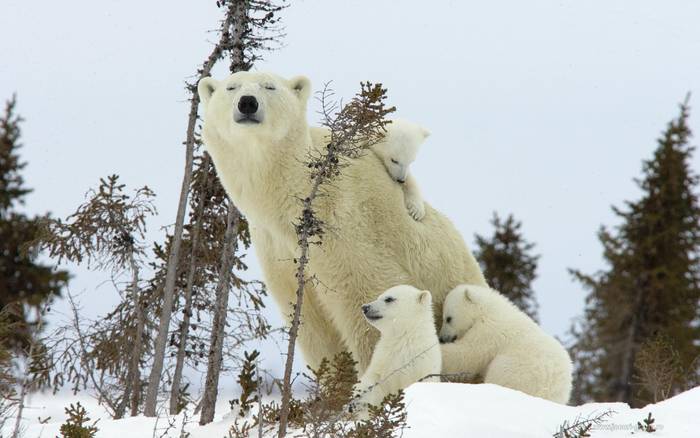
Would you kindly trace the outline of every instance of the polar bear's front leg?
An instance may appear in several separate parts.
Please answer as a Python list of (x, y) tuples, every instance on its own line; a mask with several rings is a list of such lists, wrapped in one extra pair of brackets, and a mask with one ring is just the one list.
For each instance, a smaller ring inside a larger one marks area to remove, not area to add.
[[(297, 342), (308, 366), (316, 369), (324, 358), (332, 359), (335, 355), (345, 350), (345, 346), (329, 315), (322, 309), (313, 284), (306, 282), (301, 321)], [(297, 283), (295, 279), (296, 268), (290, 255), (288, 259), (283, 258), (285, 253), (260, 231), (251, 228), (251, 236), (256, 247), (256, 252), (261, 265), (266, 286), (275, 300), (286, 323), (290, 324), (293, 311), (293, 304), (296, 300)]]
[(417, 182), (410, 172), (402, 186), (404, 197), (404, 201), (409, 214), (417, 221), (421, 221), (425, 215), (425, 208), (424, 201), (420, 192)]
[(342, 334), (345, 345), (357, 363), (356, 368), (360, 376), (364, 375), (370, 363), (375, 345), (379, 338), (379, 332), (366, 321), (361, 310), (361, 305), (368, 301), (362, 298), (362, 294), (352, 293), (344, 294), (340, 286), (334, 285), (329, 281), (325, 283), (329, 290), (318, 290), (317, 296), (319, 301), (322, 301), (322, 308), (329, 311), (328, 317), (334, 322), (336, 330)]
[(363, 420), (368, 418), (368, 406), (378, 406), (383, 401), (384, 397), (383, 391), (379, 382), (379, 376), (369, 369), (362, 377), (359, 382), (355, 387), (353, 393), (353, 399), (350, 404), (350, 411), (358, 417), (358, 419)]

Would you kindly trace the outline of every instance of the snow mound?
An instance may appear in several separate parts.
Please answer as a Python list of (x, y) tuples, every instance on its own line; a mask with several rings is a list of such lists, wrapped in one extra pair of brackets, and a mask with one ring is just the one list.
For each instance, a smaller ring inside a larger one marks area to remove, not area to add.
[(553, 435), (564, 421), (573, 422), (579, 415), (583, 418), (600, 414), (608, 410), (615, 411), (607, 420), (592, 433), (593, 437), (629, 437), (631, 432), (637, 432), (637, 422), (642, 421), (651, 412), (658, 430), (652, 437), (695, 438), (700, 437), (700, 386), (663, 402), (633, 410), (626, 403), (591, 403), (576, 407), (562, 405), (527, 395), (521, 392), (489, 384), (470, 385), (466, 384), (420, 383), (407, 388), (406, 395), (409, 428), (404, 434), (405, 438), (440, 437), (544, 438)]
[[(408, 428), (402, 433), (405, 438), (459, 437), (520, 438), (536, 438), (551, 437), (565, 420), (572, 422), (578, 417), (594, 416), (609, 410), (615, 411), (603, 425), (594, 429), (592, 436), (596, 438), (611, 437), (630, 437), (632, 432), (639, 436), (682, 438), (697, 438), (700, 434), (700, 386), (665, 401), (639, 409), (632, 409), (625, 403), (593, 403), (575, 407), (561, 405), (527, 395), (523, 393), (494, 385), (480, 384), (419, 383), (407, 388), (405, 398), (408, 414)], [(82, 396), (39, 394), (30, 399), (24, 438), (59, 437), (59, 429), (65, 418), (63, 410), (69, 403), (82, 402), (92, 419), (98, 419), (98, 438), (124, 438), (179, 437), (184, 417), (180, 416), (155, 418), (135, 417), (112, 421), (93, 399)], [(185, 426), (191, 438), (225, 438), (234, 419), (228, 414), (227, 401), (217, 404), (217, 421), (206, 426), (199, 426), (195, 418), (190, 418)], [(651, 436), (637, 430), (637, 422), (642, 421), (651, 411), (658, 431)], [(50, 417), (50, 421), (44, 424), (39, 423), (38, 418)]]

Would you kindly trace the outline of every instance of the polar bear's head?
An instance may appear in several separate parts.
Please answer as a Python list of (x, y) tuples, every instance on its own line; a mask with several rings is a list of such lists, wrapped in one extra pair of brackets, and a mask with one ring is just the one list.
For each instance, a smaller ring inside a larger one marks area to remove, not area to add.
[(432, 319), (432, 299), (429, 291), (421, 290), (409, 285), (398, 285), (387, 290), (374, 301), (363, 305), (362, 310), (367, 321), (382, 332), (389, 330), (400, 330), (406, 327), (415, 326), (417, 322), (427, 318)]
[(310, 82), (306, 77), (300, 76), (288, 80), (270, 73), (254, 72), (237, 72), (222, 80), (216, 80), (209, 77), (201, 79), (198, 84), (198, 93), (204, 108), (205, 129), (204, 134), (206, 143), (222, 143), (215, 140), (224, 140), (228, 143), (247, 143), (251, 140), (258, 140), (262, 143), (274, 142), (285, 138), (293, 128), (306, 123), (306, 107), (311, 87)]
[(387, 125), (385, 137), (377, 144), (373, 148), (375, 152), (382, 160), (387, 170), (394, 180), (400, 183), (405, 182), (408, 174), (410, 164), (415, 160), (418, 150), (421, 145), (430, 134), (428, 130), (414, 123), (399, 119), (394, 119)]
[(483, 287), (463, 284), (456, 287), (449, 292), (445, 299), (443, 307), (443, 320), (439, 335), (440, 343), (446, 343), (453, 342), (463, 336), (485, 314), (483, 304), (484, 294), (488, 293), (488, 289)]

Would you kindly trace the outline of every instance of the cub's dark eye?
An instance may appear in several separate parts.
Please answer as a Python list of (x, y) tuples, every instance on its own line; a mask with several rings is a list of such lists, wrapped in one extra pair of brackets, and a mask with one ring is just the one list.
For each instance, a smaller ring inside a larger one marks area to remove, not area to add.
[(231, 85), (227, 87), (227, 90), (232, 91), (237, 89), (239, 87), (236, 85)]
[(396, 300), (392, 297), (388, 297), (384, 300), (386, 303), (390, 303), (395, 301)]
[(392, 158), (391, 161), (391, 162), (395, 164), (399, 164), (400, 163), (396, 160)]
[(274, 85), (270, 84), (264, 84), (263, 87), (264, 88), (267, 90), (276, 90), (276, 87)]
[(446, 321), (446, 323), (450, 324), (452, 320), (452, 317), (447, 317), (445, 321)]

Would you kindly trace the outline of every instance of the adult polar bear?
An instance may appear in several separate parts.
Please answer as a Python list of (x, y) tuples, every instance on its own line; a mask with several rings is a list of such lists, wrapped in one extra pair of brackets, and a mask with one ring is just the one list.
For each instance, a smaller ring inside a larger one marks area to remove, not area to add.
[[(426, 216), (418, 223), (407, 214), (401, 188), (389, 175), (380, 159), (372, 152), (352, 162), (317, 201), (317, 215), (326, 222), (326, 232), (321, 246), (312, 246), (308, 269), (319, 280), (315, 286), (307, 285), (302, 312), (302, 323), (298, 339), (301, 350), (308, 364), (316, 367), (321, 360), (347, 348), (358, 362), (358, 371), (362, 374), (368, 365), (378, 333), (370, 329), (360, 310), (363, 303), (372, 301), (384, 291), (398, 284), (409, 284), (432, 292), (437, 321), (441, 321), (441, 311), (446, 294), (456, 285), (462, 283), (486, 285), (477, 263), (458, 232), (447, 218), (426, 204)], [(249, 221), (252, 241), (262, 268), (265, 282), (285, 317), (289, 319), (296, 288), (294, 257), (298, 256), (298, 241), (293, 224), (300, 215), (299, 197), (309, 192), (310, 182), (307, 168), (302, 164), (310, 151), (323, 149), (327, 142), (325, 129), (308, 127), (306, 119), (307, 103), (311, 90), (310, 80), (302, 76), (287, 80), (274, 74), (258, 72), (238, 72), (221, 81), (204, 77), (197, 86), (204, 107), (203, 139), (227, 193)]]

